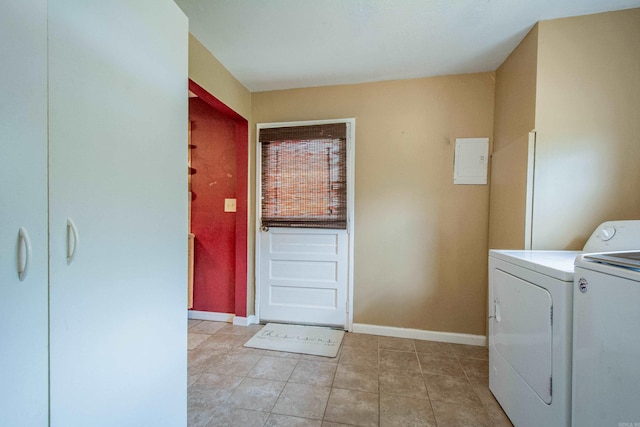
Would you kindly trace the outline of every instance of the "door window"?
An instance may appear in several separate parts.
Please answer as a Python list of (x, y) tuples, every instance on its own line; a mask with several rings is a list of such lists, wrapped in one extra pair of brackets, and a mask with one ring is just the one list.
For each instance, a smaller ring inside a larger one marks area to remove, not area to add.
[(347, 158), (346, 123), (329, 124), (270, 128), (259, 129), (259, 140), (262, 145), (262, 177), (261, 226), (266, 227), (281, 227), (347, 229), (347, 173), (346, 168)]

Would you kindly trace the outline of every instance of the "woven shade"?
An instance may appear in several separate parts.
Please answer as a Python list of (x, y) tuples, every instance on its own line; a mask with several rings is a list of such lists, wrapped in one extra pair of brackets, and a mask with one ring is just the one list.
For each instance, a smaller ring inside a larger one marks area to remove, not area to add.
[(346, 187), (346, 123), (260, 129), (259, 140), (262, 145), (262, 213), (261, 218), (262, 226), (271, 227), (285, 227), (346, 229), (347, 224)]

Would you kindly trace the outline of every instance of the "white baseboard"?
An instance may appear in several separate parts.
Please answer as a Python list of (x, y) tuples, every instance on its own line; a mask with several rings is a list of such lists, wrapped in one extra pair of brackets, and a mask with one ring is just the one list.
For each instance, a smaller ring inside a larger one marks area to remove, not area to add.
[(232, 323), (234, 319), (235, 315), (231, 313), (225, 313), (211, 312), (190, 310), (188, 312), (188, 319), (205, 320)]
[(235, 316), (233, 320), (233, 324), (236, 325), (244, 326), (248, 326), (252, 324), (258, 324), (257, 319), (255, 315), (250, 315), (246, 317)]
[(352, 331), (356, 333), (360, 333), (384, 336), (415, 339), (435, 341), (450, 343), (482, 346), (486, 346), (486, 336), (466, 334), (443, 332), (413, 329), (353, 323)]
[(227, 313), (211, 312), (202, 311), (188, 310), (188, 319), (203, 320), (214, 321), (231, 323), (234, 325), (247, 326), (258, 323), (256, 315), (251, 315), (244, 317), (237, 316), (231, 313)]

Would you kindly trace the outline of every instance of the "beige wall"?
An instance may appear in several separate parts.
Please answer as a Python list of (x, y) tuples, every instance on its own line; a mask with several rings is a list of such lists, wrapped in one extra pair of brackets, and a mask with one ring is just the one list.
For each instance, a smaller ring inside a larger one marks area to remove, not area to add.
[[(487, 246), (489, 186), (453, 186), (454, 141), (456, 137), (492, 137), (494, 101), (494, 73), (474, 74), (352, 85), (252, 93), (251, 131), (256, 123), (356, 117), (355, 218), (355, 271), (354, 322), (358, 323), (484, 335), (487, 280), (486, 251)], [(255, 135), (251, 135), (251, 164), (255, 165)], [(252, 166), (252, 202), (255, 206), (255, 172)]]
[(630, 10), (540, 22), (539, 27), (536, 127), (538, 132), (536, 161), (533, 234), (533, 248), (538, 249), (580, 249), (593, 229), (602, 221), (618, 219), (640, 219), (640, 66), (640, 9)]
[(512, 249), (523, 249), (525, 240), (525, 216), (528, 150), (528, 133), (534, 129), (535, 123), (538, 29), (537, 24), (496, 71), (496, 85), (493, 150), (491, 160), (489, 248)]
[(524, 212), (526, 177), (527, 132), (533, 128), (537, 130), (534, 181), (532, 249), (581, 249), (593, 229), (602, 221), (620, 219), (640, 219), (640, 192), (636, 189), (640, 178), (640, 30), (640, 9), (628, 10), (540, 22), (509, 57), (496, 73), (496, 104), (492, 166), (489, 244), (491, 248), (521, 248), (524, 240)]
[[(486, 247), (519, 248), (523, 243), (526, 134), (534, 128), (538, 131), (536, 161), (533, 237), (534, 249), (579, 249), (596, 225), (604, 220), (640, 218), (640, 167), (640, 29), (640, 9), (540, 22), (496, 72), (399, 81), (257, 93), (251, 94), (195, 39), (190, 36), (190, 77), (250, 121), (250, 205), (249, 310), (253, 313), (253, 263), (255, 204), (255, 123), (264, 122), (356, 117), (355, 323), (477, 334), (485, 334), (486, 278)], [(490, 136), (494, 133), (490, 203), (487, 186), (452, 186), (453, 141), (457, 137)], [(489, 203), (491, 207), (491, 228), (489, 239)]]
[(222, 102), (249, 121), (251, 112), (251, 93), (236, 79), (228, 71), (193, 35), (189, 34), (189, 78), (202, 87)]
[[(241, 84), (194, 36), (189, 33), (189, 78), (199, 85), (212, 95), (250, 122), (251, 112), (251, 92)], [(253, 262), (253, 235), (250, 231), (249, 237), (248, 282), (247, 309), (248, 314), (254, 314), (254, 289)], [(254, 222), (251, 210), (248, 211), (248, 229), (252, 230)]]

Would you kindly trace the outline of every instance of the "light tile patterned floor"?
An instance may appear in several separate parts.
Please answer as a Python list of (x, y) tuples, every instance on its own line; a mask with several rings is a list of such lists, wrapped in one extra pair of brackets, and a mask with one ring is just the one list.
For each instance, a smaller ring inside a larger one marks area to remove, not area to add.
[(189, 320), (189, 427), (237, 426), (241, 427), (262, 426), (440, 426), (512, 426), (488, 388), (488, 357), (486, 348), (472, 346), (359, 334), (347, 333), (337, 358), (330, 358), (247, 348), (242, 345), (260, 329), (260, 325), (245, 327), (216, 322)]

